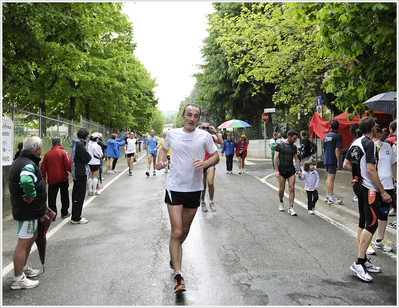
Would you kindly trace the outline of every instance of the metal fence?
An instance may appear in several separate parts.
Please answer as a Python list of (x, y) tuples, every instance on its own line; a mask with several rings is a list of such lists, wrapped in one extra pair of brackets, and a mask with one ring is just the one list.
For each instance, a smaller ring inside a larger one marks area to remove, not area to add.
[(5, 119), (12, 120), (14, 124), (14, 143), (13, 148), (15, 153), (17, 152), (18, 143), (22, 142), (26, 137), (33, 136), (38, 136), (42, 138), (43, 142), (43, 154), (50, 150), (52, 146), (51, 140), (55, 137), (60, 137), (63, 141), (63, 148), (70, 153), (69, 145), (71, 140), (75, 139), (77, 131), (82, 127), (85, 127), (89, 129), (90, 133), (98, 132), (103, 134), (103, 140), (109, 139), (110, 135), (114, 133), (120, 135), (121, 131), (112, 128), (106, 127), (104, 125), (85, 119), (81, 116), (78, 121), (64, 119), (59, 116), (56, 118), (43, 115), (40, 108), (39, 113), (30, 112), (17, 108), (14, 103), (13, 106), (3, 105), (2, 114), (2, 118)]

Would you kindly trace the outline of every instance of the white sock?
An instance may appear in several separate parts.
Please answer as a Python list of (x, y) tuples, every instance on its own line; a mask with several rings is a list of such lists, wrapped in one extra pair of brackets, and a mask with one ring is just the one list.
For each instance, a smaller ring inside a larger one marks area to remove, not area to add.
[(14, 278), (16, 281), (20, 281), (24, 276), (24, 274), (20, 275), (22, 276), (14, 276)]
[(92, 180), (93, 184), (92, 182), (93, 187), (93, 191), (95, 192), (97, 188), (98, 179), (97, 178), (93, 178)]
[(174, 277), (179, 274), (182, 276), (183, 276), (182, 273), (182, 271), (180, 270), (175, 272)]
[(89, 188), (90, 193), (93, 189), (92, 188), (92, 178), (89, 178), (88, 182)]

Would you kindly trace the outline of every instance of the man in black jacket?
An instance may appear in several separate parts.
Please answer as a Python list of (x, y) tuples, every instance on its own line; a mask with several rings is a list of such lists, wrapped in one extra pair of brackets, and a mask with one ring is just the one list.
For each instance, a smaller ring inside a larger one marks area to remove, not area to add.
[(11, 166), (9, 176), (9, 185), (11, 200), (13, 218), (18, 221), (18, 241), (13, 255), (14, 271), (14, 277), (11, 289), (28, 289), (33, 288), (39, 285), (39, 281), (27, 279), (40, 275), (40, 270), (30, 268), (27, 264), (27, 261), (31, 248), (37, 237), (38, 231), (38, 219), (46, 214), (46, 203), (47, 197), (46, 190), (46, 186), (39, 168), (40, 156), (42, 152), (43, 143), (40, 138), (35, 136), (25, 139), (20, 156), (15, 160)]
[(72, 140), (72, 144), (69, 146), (72, 148), (71, 155), (72, 165), (71, 167), (74, 184), (72, 192), (72, 211), (71, 224), (85, 224), (89, 221), (81, 216), (85, 197), (87, 177), (89, 173), (89, 168), (88, 164), (91, 159), (91, 155), (87, 151), (85, 147), (86, 143), (85, 141), (89, 134), (89, 130), (86, 128), (80, 128), (77, 133), (77, 140)]

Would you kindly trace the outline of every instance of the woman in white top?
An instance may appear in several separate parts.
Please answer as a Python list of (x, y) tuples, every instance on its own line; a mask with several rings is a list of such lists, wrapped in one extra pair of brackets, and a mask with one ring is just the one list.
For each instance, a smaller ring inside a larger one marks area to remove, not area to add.
[(88, 147), (88, 152), (91, 156), (92, 157), (90, 161), (89, 162), (89, 168), (90, 168), (88, 185), (89, 187), (89, 191), (88, 195), (90, 196), (94, 195), (98, 195), (101, 193), (97, 190), (98, 174), (99, 176), (100, 165), (102, 157), (102, 150), (100, 145), (98, 145), (98, 140), (99, 136), (96, 132), (91, 135), (90, 140)]
[(126, 138), (125, 151), (127, 159), (127, 164), (129, 168), (129, 176), (132, 176), (133, 165), (135, 156), (138, 151), (138, 143), (134, 132), (130, 132), (129, 137), (127, 140)]

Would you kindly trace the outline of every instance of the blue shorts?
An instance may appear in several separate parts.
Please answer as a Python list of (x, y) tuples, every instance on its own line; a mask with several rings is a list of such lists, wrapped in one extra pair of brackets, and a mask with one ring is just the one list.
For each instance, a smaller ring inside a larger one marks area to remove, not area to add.
[(327, 173), (332, 174), (336, 174), (337, 168), (337, 164), (328, 164), (330, 165), (325, 165), (325, 170), (326, 168)]

